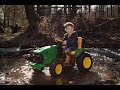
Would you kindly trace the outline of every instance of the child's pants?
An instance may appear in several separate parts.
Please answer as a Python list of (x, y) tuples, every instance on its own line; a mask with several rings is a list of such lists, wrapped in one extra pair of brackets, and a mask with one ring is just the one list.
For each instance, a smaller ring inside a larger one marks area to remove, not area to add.
[(69, 53), (72, 53), (70, 52), (75, 50), (75, 48), (74, 47), (70, 47), (66, 49), (66, 50), (67, 55), (72, 55)]
[(71, 58), (71, 53), (70, 55), (71, 51), (74, 51), (76, 49), (74, 47), (70, 47), (66, 49), (66, 55), (67, 53), (65, 63), (69, 63)]

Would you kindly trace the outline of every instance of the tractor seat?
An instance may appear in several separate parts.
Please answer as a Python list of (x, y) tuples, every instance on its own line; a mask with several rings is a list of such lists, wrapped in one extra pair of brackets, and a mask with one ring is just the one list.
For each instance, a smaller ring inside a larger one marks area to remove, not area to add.
[[(78, 49), (81, 49), (82, 47), (82, 40), (83, 38), (82, 37), (78, 37), (78, 42), (77, 40), (78, 45)], [(71, 55), (75, 55), (76, 51), (71, 51), (70, 53)]]

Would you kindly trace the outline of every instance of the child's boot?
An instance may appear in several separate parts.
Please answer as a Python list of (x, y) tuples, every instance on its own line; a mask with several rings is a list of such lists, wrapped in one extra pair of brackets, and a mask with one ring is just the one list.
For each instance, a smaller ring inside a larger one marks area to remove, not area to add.
[(70, 59), (71, 57), (72, 56), (68, 55), (67, 54), (66, 59), (64, 63), (65, 64), (70, 64)]

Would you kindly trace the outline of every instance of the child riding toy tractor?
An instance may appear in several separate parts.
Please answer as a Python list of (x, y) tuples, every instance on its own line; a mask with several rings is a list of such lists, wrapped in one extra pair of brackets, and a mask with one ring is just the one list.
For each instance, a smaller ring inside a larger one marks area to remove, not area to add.
[[(80, 72), (84, 72), (89, 71), (90, 67), (91, 68), (93, 61), (92, 63), (92, 59), (91, 57), (87, 52), (88, 49), (86, 48), (82, 48), (82, 37), (78, 37), (78, 42), (77, 40), (78, 46), (79, 47), (75, 50), (70, 52), (70, 53), (72, 57), (70, 64), (71, 65), (66, 65), (63, 63), (65, 60), (62, 55), (62, 59), (61, 57), (60, 59), (61, 55), (59, 55), (59, 51), (57, 50), (60, 50), (61, 45), (51, 45), (42, 47), (37, 49), (33, 51), (32, 52), (32, 56), (33, 58), (29, 61), (33, 62), (31, 63), (31, 67), (32, 67), (34, 71), (41, 71), (45, 68), (44, 67), (48, 66), (51, 68), (49, 69), (50, 71), (51, 76), (57, 76), (61, 75), (65, 68), (66, 69), (72, 70), (69, 68), (73, 68), (75, 65), (76, 63), (78, 68), (78, 69)], [(62, 42), (62, 40), (58, 40), (60, 39), (55, 38), (55, 41)], [(61, 54), (64, 55), (65, 55), (65, 51), (64, 53)]]

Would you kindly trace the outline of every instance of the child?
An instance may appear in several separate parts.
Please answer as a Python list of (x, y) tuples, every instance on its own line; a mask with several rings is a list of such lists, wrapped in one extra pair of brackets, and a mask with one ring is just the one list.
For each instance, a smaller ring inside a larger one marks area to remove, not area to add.
[(74, 31), (74, 24), (70, 22), (68, 22), (64, 24), (65, 30), (67, 32), (64, 36), (64, 43), (63, 41), (62, 45), (66, 45), (67, 46), (66, 53), (67, 51), (66, 59), (64, 63), (67, 64), (69, 64), (70, 60), (71, 57), (70, 52), (76, 49), (77, 48), (77, 44), (78, 36), (76, 31)]

